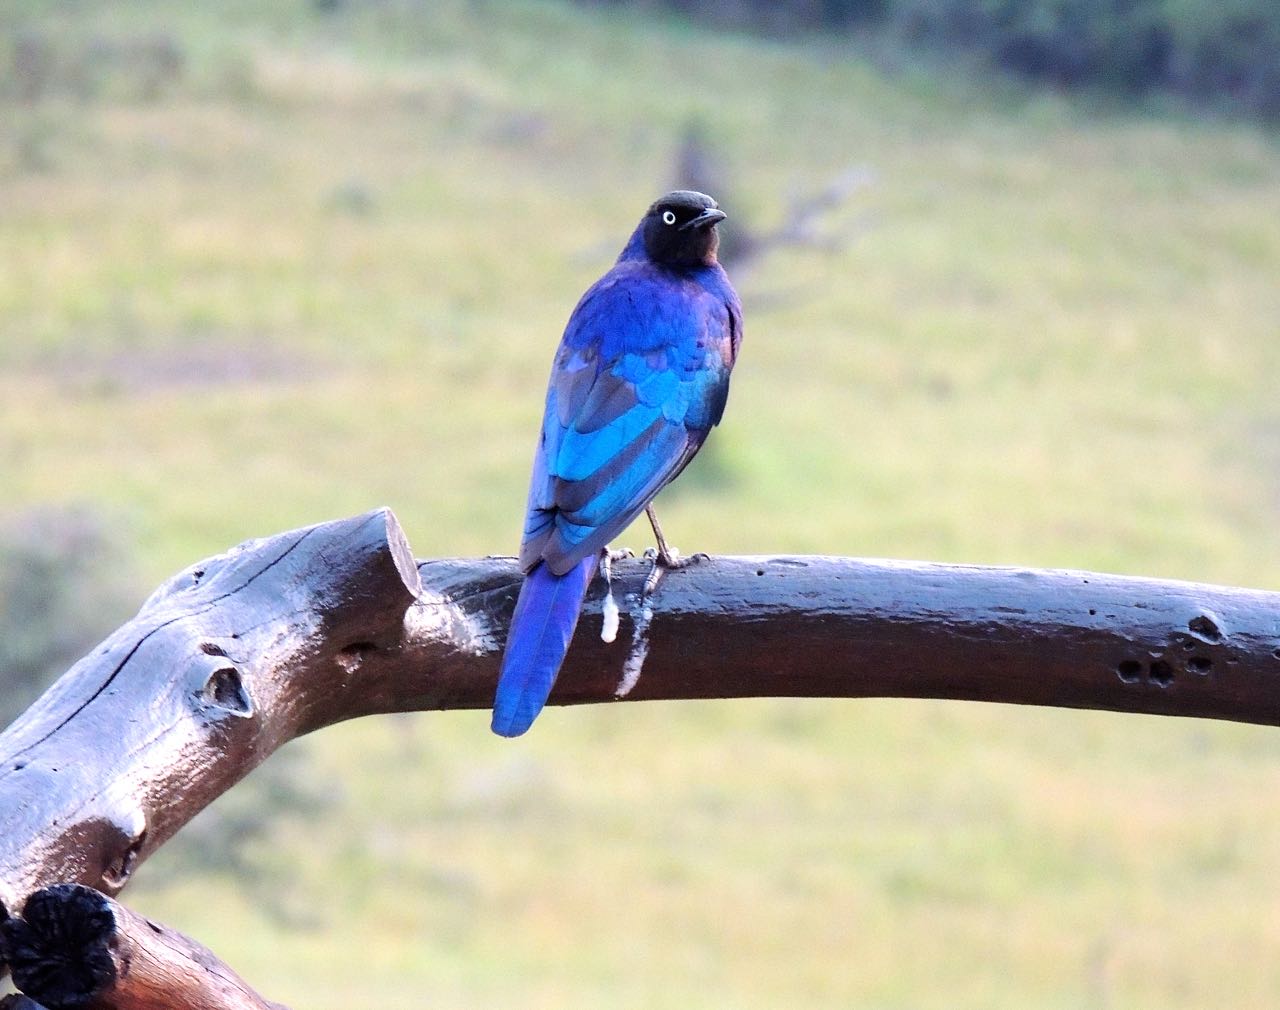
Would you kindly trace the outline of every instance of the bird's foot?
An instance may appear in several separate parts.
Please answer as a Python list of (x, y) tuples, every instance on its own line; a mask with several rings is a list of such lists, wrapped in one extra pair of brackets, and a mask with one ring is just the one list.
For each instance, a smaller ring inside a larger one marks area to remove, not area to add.
[(643, 557), (652, 563), (652, 568), (645, 582), (643, 592), (646, 597), (656, 589), (665, 571), (679, 570), (694, 564), (710, 560), (710, 556), (703, 552), (698, 552), (686, 557), (681, 557), (678, 550), (665, 545), (659, 548), (650, 548), (645, 551)]
[(611, 572), (612, 564), (617, 561), (627, 560), (635, 557), (634, 551), (629, 548), (613, 549), (605, 548), (600, 551), (598, 567), (598, 574), (608, 583), (611, 579)]
[(665, 569), (672, 570), (678, 570), (697, 563), (710, 560), (710, 556), (704, 552), (697, 552), (686, 557), (681, 556), (679, 550), (673, 547), (668, 547), (664, 550), (651, 548), (645, 551), (644, 558), (651, 561)]

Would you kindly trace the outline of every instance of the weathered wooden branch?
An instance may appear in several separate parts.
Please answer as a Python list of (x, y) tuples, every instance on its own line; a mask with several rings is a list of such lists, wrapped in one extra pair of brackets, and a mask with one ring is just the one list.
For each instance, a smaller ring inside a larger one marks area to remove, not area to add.
[(24, 994), (52, 1010), (73, 1006), (82, 1010), (286, 1010), (280, 1005), (266, 1001), (207, 949), (183, 935), (133, 913), (99, 891), (82, 885), (62, 884), (39, 890), (27, 899), (21, 917), (8, 918), (0, 929), (15, 984)]
[[(116, 893), (139, 863), (193, 815), (288, 739), (338, 721), (377, 712), (487, 707), (519, 576), (512, 559), (414, 561), (392, 514), (380, 511), (252, 542), (186, 570), (156, 591), (137, 616), (79, 663), (0, 738), (0, 898), (13, 908), (38, 887), (71, 880)], [(1271, 724), (1280, 723), (1280, 593), (1084, 573), (831, 558), (714, 558), (666, 576), (650, 599), (640, 599), (646, 561), (616, 564), (613, 592), (623, 614), (616, 642), (601, 641), (602, 586), (598, 579), (551, 703), (762, 696), (954, 698), (1207, 717)]]
[(45, 1010), (47, 1009), (25, 995), (17, 994), (11, 994), (0, 998), (0, 1010)]

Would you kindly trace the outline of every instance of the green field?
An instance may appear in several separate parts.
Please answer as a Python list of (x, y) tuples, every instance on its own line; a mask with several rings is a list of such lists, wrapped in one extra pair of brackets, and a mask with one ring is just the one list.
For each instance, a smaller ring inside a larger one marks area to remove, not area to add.
[[(710, 466), (693, 467), (662, 511), (669, 534), (687, 551), (828, 553), (1074, 567), (1280, 588), (1280, 143), (1258, 127), (1074, 103), (888, 53), (735, 38), (558, 3), (381, 2), (321, 13), (306, 4), (0, 3), (0, 43), (18, 30), (54, 40), (56, 81), (39, 101), (24, 101), (10, 80), (0, 108), (0, 509), (87, 502), (115, 518), (135, 545), (146, 584), (247, 538), (390, 504), (420, 557), (513, 552), (549, 357), (568, 312), (669, 178), (676, 141), (691, 119), (706, 123), (732, 175), (731, 219), (767, 226), (802, 192), (857, 164), (876, 175), (844, 216), (869, 222), (845, 252), (781, 251), (743, 279), (747, 339)], [(553, 709), (518, 743), (491, 738), (482, 712), (363, 720), (296, 745), (330, 797), (321, 821), (284, 820), (261, 845), (291, 910), (284, 919), (220, 876), (164, 885), (166, 850), (141, 872), (126, 901), (205, 942), (265, 993), (298, 1009), (379, 1008), (1274, 1008), (1280, 992), (1280, 736), (1275, 730), (1168, 719), (946, 703), (764, 701)], [(159, 32), (182, 54), (181, 72), (152, 92), (139, 81), (128, 47)], [(75, 72), (89, 52), (107, 53), (85, 86)]]

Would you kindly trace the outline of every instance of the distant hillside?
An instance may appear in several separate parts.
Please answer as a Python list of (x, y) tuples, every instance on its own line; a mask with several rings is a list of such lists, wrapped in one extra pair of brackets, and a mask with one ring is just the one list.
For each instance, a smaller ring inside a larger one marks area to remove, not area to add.
[[(666, 9), (695, 20), (747, 30), (790, 34), (871, 31), (890, 34), (911, 44), (935, 48), (963, 47), (979, 54), (993, 65), (1035, 81), (1071, 88), (1091, 87), (1131, 95), (1163, 90), (1201, 104), (1275, 121), (1280, 120), (1280, 4), (1269, 0), (926, 0), (650, 0), (650, 6)], [(622, 5), (623, 0), (583, 0), (596, 5)]]

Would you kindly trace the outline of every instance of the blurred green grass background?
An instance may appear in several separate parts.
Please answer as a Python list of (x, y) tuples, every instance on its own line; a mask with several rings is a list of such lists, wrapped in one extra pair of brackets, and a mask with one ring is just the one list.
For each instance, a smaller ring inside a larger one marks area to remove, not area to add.
[[(786, 45), (550, 2), (369, 3), (325, 13), (306, 3), (174, 5), (33, 0), (0, 8), (0, 33), (38, 33), (62, 68), (98, 52), (100, 61), (32, 103), (9, 88), (0, 110), (0, 508), (91, 503), (129, 531), (146, 585), (243, 539), (390, 504), (419, 556), (513, 552), (549, 357), (569, 310), (668, 180), (678, 137), (692, 119), (704, 123), (733, 173), (732, 221), (776, 222), (792, 193), (862, 163), (877, 177), (848, 210), (874, 222), (842, 253), (778, 252), (743, 279), (748, 335), (710, 477), (691, 472), (662, 509), (672, 539), (688, 550), (854, 554), (1077, 567), (1275, 588), (1279, 584), (1280, 148), (1259, 126), (1074, 101), (968, 74), (954, 64), (849, 57), (814, 41)], [(762, 701), (552, 710), (517, 744), (491, 738), (481, 712), (363, 720), (294, 745), (327, 795), (323, 816), (282, 820), (256, 841), (258, 861), (286, 892), (284, 915), (224, 879), (180, 875), (162, 850), (125, 898), (206, 943), (264, 992), (297, 1008), (381, 1007), (1273, 1007), (1280, 994), (1280, 736), (1262, 727), (945, 703)], [(174, 79), (143, 80), (136, 40), (159, 38), (181, 56)]]

